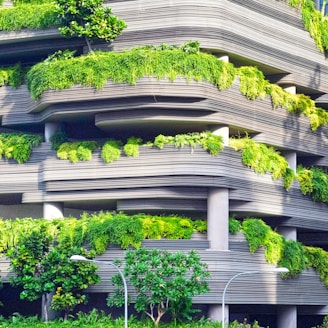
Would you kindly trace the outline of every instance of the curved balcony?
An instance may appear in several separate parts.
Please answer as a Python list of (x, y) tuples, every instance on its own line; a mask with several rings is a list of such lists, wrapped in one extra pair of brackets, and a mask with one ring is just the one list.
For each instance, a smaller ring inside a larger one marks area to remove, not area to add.
[(101, 90), (96, 90), (92, 87), (75, 86), (65, 90), (56, 91), (52, 90), (46, 91), (38, 101), (31, 100), (25, 87), (15, 90), (9, 87), (0, 88), (3, 96), (0, 100), (2, 123), (4, 127), (18, 126), (49, 121), (69, 121), (84, 117), (96, 126), (102, 130), (124, 129), (132, 132), (135, 127), (143, 126), (154, 133), (159, 133), (183, 131), (201, 131), (213, 126), (222, 124), (230, 126), (235, 133), (243, 133), (247, 131), (254, 135), (254, 140), (272, 145), (284, 149), (291, 149), (302, 154), (320, 157), (326, 157), (328, 150), (328, 127), (324, 126), (314, 132), (310, 130), (310, 122), (308, 118), (294, 114), (280, 108), (274, 110), (269, 98), (251, 101), (240, 93), (238, 80), (231, 88), (220, 91), (214, 86), (205, 82), (187, 81), (183, 78), (178, 78), (173, 82), (147, 77), (138, 80), (137, 85), (115, 84), (109, 81)]
[(259, 175), (242, 165), (240, 153), (227, 147), (217, 156), (212, 156), (202, 149), (197, 147), (192, 151), (187, 147), (179, 149), (167, 145), (163, 150), (141, 147), (140, 156), (133, 158), (122, 156), (119, 160), (109, 164), (104, 164), (99, 152), (94, 153), (92, 161), (71, 163), (67, 160), (58, 160), (48, 144), (44, 144), (33, 152), (29, 164), (15, 164), (4, 160), (0, 161), (1, 198), (8, 194), (20, 196), (16, 203), (12, 199), (12, 204), (39, 204), (45, 202), (63, 202), (68, 207), (87, 209), (89, 204), (115, 210), (134, 211), (148, 211), (155, 210), (206, 213), (208, 192), (209, 188), (229, 188), (230, 213), (243, 216), (250, 215), (278, 219), (286, 225), (290, 225), (292, 221), (294, 227), (328, 230), (326, 217), (327, 205), (314, 202), (308, 197), (302, 195), (296, 182), (289, 192), (285, 191), (281, 180), (273, 181), (270, 175)]
[[(308, 93), (328, 93), (328, 85), (327, 81), (328, 67), (324, 55), (317, 50), (314, 41), (304, 29), (300, 12), (282, 1), (262, 0), (206, 0), (201, 2), (194, 0), (172, 0), (168, 2), (160, 0), (134, 0), (130, 1), (112, 1), (107, 4), (113, 9), (113, 13), (127, 22), (128, 26), (124, 33), (113, 42), (114, 49), (121, 50), (138, 45), (167, 43), (174, 44), (181, 44), (189, 40), (198, 40), (203, 48), (219, 54), (224, 53), (229, 54), (231, 61), (237, 64), (253, 64), (258, 66), (275, 81), (285, 84), (293, 83), (305, 88)], [(60, 36), (56, 29), (45, 30), (27, 30), (0, 33), (0, 56), (9, 56), (13, 57), (38, 50), (45, 49), (50, 53), (58, 49), (73, 48), (82, 48), (84, 40), (68, 40)]]

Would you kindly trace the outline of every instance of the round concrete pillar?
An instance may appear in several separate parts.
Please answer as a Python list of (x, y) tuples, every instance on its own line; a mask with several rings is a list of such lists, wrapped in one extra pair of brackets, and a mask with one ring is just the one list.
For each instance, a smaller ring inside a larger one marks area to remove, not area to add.
[(218, 57), (219, 59), (225, 62), (229, 62), (229, 55), (225, 54), (219, 54)]
[(45, 140), (46, 142), (50, 142), (50, 139), (53, 134), (61, 127), (61, 123), (55, 122), (46, 122), (45, 125), (45, 132), (44, 130), (45, 136), (44, 134)]
[(228, 146), (229, 144), (229, 128), (228, 126), (220, 125), (213, 125), (215, 126), (210, 126), (209, 129), (214, 135), (222, 136), (224, 146)]
[(228, 222), (229, 218), (229, 193), (228, 189), (220, 188), (210, 188), (208, 192), (207, 207), (207, 222), (208, 226), (207, 233), (207, 238), (210, 245), (210, 249), (221, 250), (228, 250), (229, 232), (229, 226)]
[(289, 165), (289, 168), (293, 169), (296, 173), (297, 163), (297, 153), (293, 151), (282, 151), (282, 154), (286, 159)]
[(278, 307), (277, 320), (277, 328), (297, 328), (297, 307), (295, 306), (284, 305)]
[(287, 85), (283, 86), (283, 89), (291, 93), (292, 94), (296, 94), (297, 90), (295, 85)]
[(44, 203), (43, 206), (43, 216), (45, 219), (49, 219), (62, 218), (63, 216), (63, 204), (61, 203), (50, 202), (48, 203)]
[(285, 239), (295, 241), (297, 241), (297, 228), (292, 227), (288, 227), (280, 226), (278, 229), (279, 233), (285, 237)]

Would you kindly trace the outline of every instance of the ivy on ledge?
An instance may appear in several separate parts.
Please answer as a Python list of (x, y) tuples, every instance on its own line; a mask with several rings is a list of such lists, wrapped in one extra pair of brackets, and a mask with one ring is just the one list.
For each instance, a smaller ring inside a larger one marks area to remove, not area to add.
[[(25, 218), (13, 220), (0, 219), (0, 253), (6, 253), (16, 245), (20, 239), (41, 231), (58, 245), (71, 245), (75, 247), (81, 247), (88, 244), (90, 249), (98, 254), (103, 254), (110, 245), (119, 245), (123, 250), (130, 247), (137, 248), (141, 247), (142, 239), (166, 239), (171, 240), (190, 239), (194, 232), (207, 233), (207, 220), (193, 220), (187, 217), (175, 215), (165, 216), (155, 216), (142, 213), (129, 216), (121, 212), (99, 212), (97, 213), (83, 213), (80, 218), (67, 218), (50, 220)], [(264, 253), (267, 263), (286, 267), (291, 271), (283, 277), (295, 277), (300, 274), (306, 269), (313, 268), (328, 288), (328, 252), (318, 247), (312, 247), (306, 246), (299, 242), (286, 239), (262, 220), (258, 218), (247, 217), (239, 220), (233, 218), (229, 218), (229, 233), (234, 234), (242, 232), (247, 240), (250, 252), (254, 253), (260, 249), (264, 249)]]

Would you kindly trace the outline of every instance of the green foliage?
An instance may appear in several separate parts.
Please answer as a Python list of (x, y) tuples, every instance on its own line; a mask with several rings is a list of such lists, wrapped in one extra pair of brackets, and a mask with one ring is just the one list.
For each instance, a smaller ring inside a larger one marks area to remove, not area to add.
[[(77, 263), (71, 261), (70, 256), (74, 254), (81, 254), (90, 258), (91, 254), (81, 248), (72, 247), (69, 243), (62, 244), (54, 247), (53, 242), (53, 237), (48, 233), (46, 225), (40, 225), (38, 230), (35, 229), (19, 239), (15, 246), (8, 250), (7, 255), (10, 259), (11, 263), (11, 268), (16, 275), (10, 281), (15, 286), (22, 286), (22, 291), (19, 297), (31, 301), (36, 300), (42, 296), (55, 291), (52, 301), (51, 307), (55, 310), (64, 310), (66, 314), (73, 309), (76, 305), (86, 301), (85, 296), (79, 293), (91, 284), (99, 282), (99, 278), (96, 274), (97, 267), (89, 262)], [(45, 318), (47, 321), (47, 314)]]
[(16, 247), (20, 239), (27, 237), (34, 231), (38, 233), (42, 226), (46, 237), (51, 239), (55, 239), (57, 246), (81, 247), (85, 243), (89, 243), (90, 248), (100, 254), (104, 252), (109, 245), (118, 245), (123, 248), (133, 247), (137, 248), (141, 246), (142, 239), (150, 238), (157, 239), (165, 238), (168, 239), (190, 239), (194, 231), (206, 232), (207, 226), (206, 220), (192, 220), (188, 218), (174, 215), (168, 216), (152, 216), (144, 214), (138, 214), (129, 216), (122, 213), (108, 212), (101, 212), (92, 214), (84, 213), (80, 219), (72, 218), (67, 218), (50, 220), (29, 218), (12, 220), (0, 220), (0, 254)]
[(27, 4), (32, 5), (39, 4), (50, 3), (53, 1), (51, 0), (14, 0), (12, 1), (14, 5), (14, 6), (18, 6), (23, 4)]
[(23, 68), (20, 64), (16, 64), (16, 65), (8, 67), (4, 67), (0, 68), (0, 86), (3, 86), (8, 85), (14, 88), (18, 88), (24, 81), (26, 73), (26, 68)]
[(237, 74), (239, 75), (240, 83), (240, 89), (241, 93), (245, 95), (248, 99), (253, 100), (257, 98), (264, 99), (269, 82), (265, 78), (263, 73), (256, 67), (244, 66), (239, 68)]
[(265, 244), (266, 238), (271, 229), (264, 221), (258, 219), (252, 218), (248, 218), (243, 221), (242, 226), (242, 230), (244, 233), (249, 245), (250, 251), (252, 253), (253, 253), (261, 247), (266, 245)]
[(190, 239), (194, 231), (203, 232), (207, 229), (206, 221), (200, 220), (193, 221), (187, 218), (175, 216), (164, 217), (156, 216), (142, 215), (138, 215), (139, 220), (140, 220), (142, 225), (143, 239), (163, 239), (161, 238), (170, 239)]
[[(124, 272), (125, 276), (134, 287), (136, 291), (135, 309), (139, 312), (144, 312), (150, 317), (157, 327), (162, 317), (170, 310), (175, 312), (179, 305), (184, 304), (192, 297), (209, 291), (207, 280), (210, 275), (206, 264), (201, 262), (199, 254), (195, 251), (191, 251), (187, 254), (182, 252), (172, 253), (165, 250), (160, 250), (156, 249), (148, 250), (144, 248), (136, 250), (127, 250), (125, 257), (125, 263)], [(122, 306), (121, 287), (122, 282), (119, 276), (114, 276), (112, 280), (117, 289), (108, 299), (108, 306)], [(174, 305), (176, 309), (172, 309)]]
[(314, 327), (311, 328), (328, 328), (328, 316), (325, 316), (323, 321), (322, 325), (318, 326), (320, 325), (318, 325)]
[(35, 219), (29, 218), (24, 219), (6, 220), (0, 219), (0, 254), (6, 253), (10, 249), (16, 246), (19, 240), (24, 237), (28, 235), (34, 231), (39, 231), (40, 227), (46, 227), (47, 235), (51, 236), (50, 235), (54, 233), (54, 231), (50, 226), (49, 222), (42, 220)]
[(305, 250), (303, 245), (299, 242), (289, 240), (285, 240), (285, 245), (284, 245), (282, 257), (280, 261), (280, 265), (283, 267), (287, 267), (290, 271), (288, 275), (291, 276), (296, 276), (300, 274), (306, 267), (306, 263)]
[(81, 292), (91, 285), (98, 283), (100, 279), (96, 272), (98, 268), (97, 266), (89, 262), (82, 261), (74, 262), (69, 259), (74, 254), (80, 254), (88, 258), (92, 258), (93, 254), (81, 248), (72, 247), (68, 244), (52, 248), (51, 250), (44, 259), (41, 264), (43, 269), (42, 278), (49, 284), (53, 285), (51, 290), (56, 292), (55, 293), (52, 298), (51, 308), (54, 310), (63, 311), (65, 312), (65, 319), (67, 319), (67, 315), (79, 304), (87, 302), (86, 296)]
[(285, 174), (283, 176), (283, 183), (286, 190), (287, 191), (289, 191), (293, 183), (296, 178), (296, 175), (294, 170), (290, 168), (287, 168)]
[(158, 135), (153, 142), (153, 146), (158, 147), (156, 148), (162, 149), (166, 145), (171, 144), (178, 148), (181, 148), (187, 145), (193, 149), (196, 145), (200, 145), (204, 149), (208, 151), (212, 155), (218, 155), (223, 148), (223, 141), (221, 136), (215, 135), (209, 131), (205, 131), (200, 133), (197, 132), (185, 134), (179, 134), (174, 136), (170, 136)]
[(292, 173), (288, 168), (288, 162), (278, 151), (273, 148), (260, 143), (258, 143), (247, 137), (246, 138), (230, 139), (229, 145), (237, 151), (242, 149), (242, 161), (245, 165), (250, 167), (256, 172), (262, 174), (267, 173), (271, 173), (273, 179), (284, 178), (286, 177), (286, 182), (285, 187), (290, 187), (293, 178)]
[(142, 143), (142, 139), (141, 138), (131, 137), (127, 140), (127, 142), (124, 146), (124, 152), (126, 156), (133, 157), (138, 157), (139, 155), (139, 147)]
[(297, 172), (296, 179), (300, 182), (300, 186), (301, 192), (305, 195), (309, 195), (315, 201), (326, 203), (328, 203), (328, 176), (327, 171), (321, 168), (316, 167), (306, 168), (300, 166), (297, 168)]
[(76, 52), (76, 50), (74, 50), (72, 51), (67, 49), (63, 51), (61, 50), (59, 50), (52, 54), (47, 57), (44, 61), (44, 63), (45, 65), (58, 60), (67, 60), (73, 58)]
[(0, 136), (0, 158), (4, 157), (7, 159), (13, 159), (19, 163), (25, 163), (30, 157), (32, 150), (32, 148), (38, 146), (42, 141), (42, 137), (39, 135), (24, 134), (6, 133), (2, 133)]
[(135, 84), (140, 77), (147, 76), (154, 76), (159, 79), (168, 78), (173, 81), (179, 76), (184, 76), (188, 81), (192, 79), (198, 81), (207, 81), (215, 85), (220, 89), (224, 89), (231, 86), (235, 77), (235, 70), (232, 64), (218, 60), (215, 56), (204, 53), (189, 53), (185, 51), (184, 46), (175, 49), (161, 50), (162, 51), (154, 50), (149, 47), (136, 48), (129, 51), (119, 53), (115, 52), (99, 52), (65, 60), (59, 60), (45, 64), (44, 62), (34, 65), (29, 71), (27, 75), (27, 84), (33, 98), (38, 99), (44, 91), (49, 89), (60, 90), (71, 87), (76, 84), (84, 86), (93, 86), (97, 89), (101, 89), (107, 80), (111, 80), (115, 83), (122, 83)]
[(73, 0), (69, 1), (65, 0), (55, 0), (55, 13), (57, 13), (61, 20), (61, 26), (58, 28), (61, 34), (67, 37), (85, 37), (90, 51), (91, 49), (88, 40), (94, 40), (101, 39), (108, 42), (113, 40), (122, 33), (126, 26), (125, 22), (112, 15), (112, 10), (109, 8), (104, 6), (104, 0)]
[[(184, 76), (186, 80), (205, 81), (215, 85), (220, 90), (228, 88), (233, 84), (235, 77), (239, 75), (241, 92), (249, 99), (263, 98), (266, 94), (271, 96), (273, 107), (282, 107), (291, 112), (309, 117), (312, 130), (315, 131), (318, 127), (328, 123), (328, 114), (324, 109), (316, 107), (314, 101), (309, 97), (301, 94), (293, 95), (279, 86), (271, 84), (265, 79), (263, 73), (255, 67), (242, 67), (237, 69), (230, 63), (226, 63), (209, 54), (199, 52), (199, 43), (190, 41), (179, 47), (164, 44), (156, 47), (146, 46), (119, 53), (113, 52), (98, 52), (94, 54), (85, 55), (73, 58), (59, 58), (55, 61), (47, 61), (34, 65), (27, 74), (27, 85), (33, 99), (39, 99), (45, 90), (61, 90), (69, 88), (77, 84), (84, 86), (92, 86), (100, 90), (108, 80), (118, 83), (136, 84), (137, 80), (145, 76), (154, 76), (160, 79), (167, 78), (172, 82), (179, 76)], [(211, 152), (211, 143), (205, 147)]]
[[(173, 137), (160, 135), (156, 137), (153, 143), (148, 142), (146, 146), (155, 146), (161, 149), (167, 144), (173, 144), (177, 147), (183, 147), (184, 145), (188, 145), (193, 149), (198, 144), (213, 155), (218, 155), (219, 151), (223, 148), (222, 136), (217, 136), (208, 131), (198, 133), (180, 134)], [(58, 147), (57, 153), (57, 157), (61, 159), (68, 159), (72, 162), (76, 162), (79, 160), (88, 160), (92, 158), (92, 152), (98, 148), (96, 142), (89, 141), (75, 142), (62, 142), (67, 136), (61, 132), (58, 132), (58, 136), (56, 133), (51, 140), (53, 143), (52, 147), (53, 149)], [(110, 163), (120, 158), (122, 145), (121, 141), (117, 140), (107, 140), (101, 150), (101, 156), (105, 163)], [(133, 157), (139, 156), (139, 147), (142, 142), (142, 138), (130, 137), (127, 141), (123, 148), (123, 150), (126, 156)]]
[(306, 265), (308, 266), (306, 267), (311, 267), (316, 270), (316, 271), (319, 275), (321, 280), (325, 283), (326, 286), (328, 286), (328, 265), (327, 267), (328, 259), (328, 252), (322, 249), (322, 248), (306, 246), (305, 248), (305, 252), (307, 261)]
[[(61, 318), (53, 320), (50, 322), (45, 322), (37, 318), (37, 316), (25, 317), (17, 313), (7, 319), (0, 316), (0, 326), (4, 328), (50, 328), (122, 328), (124, 325), (124, 319), (120, 317), (116, 319), (112, 318), (111, 315), (107, 315), (103, 312), (98, 312), (97, 310), (93, 310), (89, 313), (79, 312), (74, 316), (70, 315), (67, 321), (63, 321)], [(221, 328), (221, 323), (219, 322), (206, 319), (202, 317), (200, 320), (193, 320), (193, 322), (183, 323), (178, 323), (174, 322), (166, 323), (164, 322), (160, 324), (160, 327), (167, 328)], [(134, 315), (129, 318), (128, 326), (131, 328), (153, 328), (154, 326), (153, 322), (149, 319), (138, 320)], [(253, 324), (249, 324), (245, 321), (241, 323), (235, 321), (229, 324), (229, 328), (260, 328), (256, 320)]]
[(240, 221), (234, 218), (230, 218), (229, 221), (229, 233), (233, 234), (237, 234), (240, 231), (241, 225)]
[(17, 6), (13, 7), (5, 8), (0, 8), (0, 30), (9, 31), (19, 30), (24, 28), (35, 29), (41, 29), (54, 26), (58, 26), (59, 21), (54, 12), (54, 5), (50, 3), (45, 3), (43, 4), (37, 4), (33, 5), (29, 4), (21, 4)]
[(57, 151), (57, 154), (58, 158), (63, 159), (68, 159), (73, 163), (75, 163), (80, 160), (83, 161), (87, 161), (92, 159), (92, 153), (99, 147), (96, 141), (82, 141), (80, 142), (65, 142), (61, 144), (60, 145)]
[(112, 140), (108, 140), (103, 146), (101, 152), (101, 156), (105, 163), (110, 163), (119, 159), (121, 155), (121, 145), (122, 145), (120, 141)]
[(63, 129), (59, 129), (50, 137), (50, 141), (52, 145), (52, 150), (58, 150), (61, 144), (62, 144), (68, 140), (66, 133)]
[(327, 17), (322, 13), (316, 10), (315, 6), (314, 1), (310, 0), (289, 0), (290, 5), (294, 7), (299, 7), (301, 10), (303, 23), (306, 30), (308, 30), (311, 36), (314, 40), (317, 46), (320, 51), (327, 51), (328, 47)]
[(52, 291), (52, 283), (46, 283), (41, 279), (43, 268), (39, 265), (49, 250), (52, 241), (50, 236), (45, 233), (45, 229), (42, 225), (39, 231), (33, 231), (28, 235), (20, 239), (14, 248), (8, 250), (7, 255), (11, 261), (11, 269), (15, 272), (15, 276), (11, 279), (11, 283), (15, 286), (20, 286), (24, 289), (20, 294), (21, 299), (24, 299), (32, 301), (41, 297), (43, 293)]

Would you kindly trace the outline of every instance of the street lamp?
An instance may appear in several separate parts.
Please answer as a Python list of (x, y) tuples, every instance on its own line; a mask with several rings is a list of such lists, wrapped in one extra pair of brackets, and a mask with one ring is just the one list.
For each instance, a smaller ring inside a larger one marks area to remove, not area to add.
[(279, 268), (275, 268), (270, 270), (266, 270), (250, 271), (241, 272), (233, 276), (226, 284), (223, 292), (222, 299), (222, 328), (225, 328), (225, 297), (227, 289), (231, 282), (241, 275), (255, 274), (260, 273), (288, 273), (289, 271), (289, 269), (288, 268), (280, 267)]
[(87, 259), (87, 258), (81, 255), (73, 255), (69, 258), (74, 261), (84, 261), (101, 264), (104, 264), (112, 266), (118, 271), (122, 279), (124, 287), (124, 295), (125, 299), (124, 310), (124, 328), (128, 328), (128, 296), (127, 285), (126, 280), (122, 271), (117, 265), (110, 261), (103, 261)]

